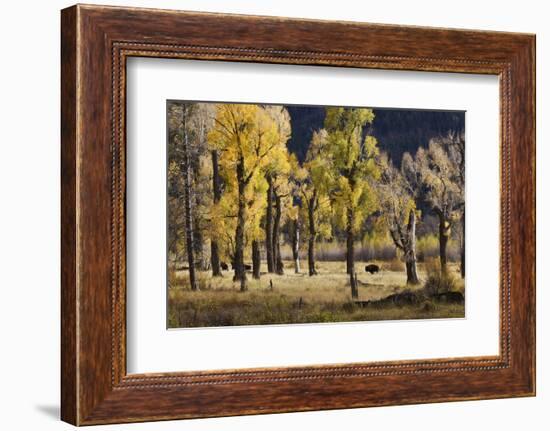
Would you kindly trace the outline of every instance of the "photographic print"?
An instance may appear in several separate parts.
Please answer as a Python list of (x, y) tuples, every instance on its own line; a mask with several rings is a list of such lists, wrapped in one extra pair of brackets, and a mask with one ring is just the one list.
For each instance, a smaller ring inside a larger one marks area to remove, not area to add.
[(168, 100), (167, 105), (167, 326), (176, 328), (394, 320), (465, 317), (465, 111), (456, 111), (210, 102)]

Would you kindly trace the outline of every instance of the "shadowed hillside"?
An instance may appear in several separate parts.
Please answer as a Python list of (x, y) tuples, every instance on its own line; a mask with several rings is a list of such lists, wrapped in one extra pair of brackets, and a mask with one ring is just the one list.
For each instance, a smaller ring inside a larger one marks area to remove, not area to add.
[[(392, 109), (384, 109), (374, 108), (375, 118), (373, 123), (370, 127), (371, 134), (377, 138), (379, 147), (390, 155), (392, 160), (400, 161), (404, 152), (415, 153), (419, 146), (427, 146), (430, 139), (447, 134), (449, 130), (456, 131), (465, 130), (465, 116), (463, 111), (450, 112), (446, 111), (439, 111)], [(292, 131), (291, 137), (287, 144), (289, 150), (297, 155), (300, 161), (305, 157), (313, 131), (323, 127), (325, 116), (325, 107), (309, 107), (288, 105), (286, 107), (291, 117)]]

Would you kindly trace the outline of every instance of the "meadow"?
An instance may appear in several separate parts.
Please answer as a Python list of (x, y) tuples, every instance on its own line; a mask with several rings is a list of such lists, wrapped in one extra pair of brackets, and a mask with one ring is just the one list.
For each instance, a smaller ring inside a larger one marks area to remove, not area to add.
[[(197, 276), (199, 291), (189, 290), (188, 274), (186, 270), (172, 270), (169, 275), (168, 306), (168, 328), (175, 328), (301, 323), (343, 322), (379, 320), (426, 319), (433, 318), (464, 318), (464, 303), (450, 303), (437, 301), (424, 293), (425, 283), (433, 269), (433, 263), (418, 263), (418, 270), (421, 283), (414, 286), (407, 285), (403, 263), (395, 259), (387, 261), (357, 261), (356, 266), (359, 296), (355, 301), (350, 296), (349, 277), (346, 273), (344, 261), (320, 261), (317, 265), (319, 274), (311, 277), (304, 271), (298, 275), (294, 273), (292, 261), (285, 261), (285, 275), (269, 274), (262, 263), (261, 278), (255, 281), (248, 273), (248, 291), (240, 292), (239, 283), (233, 281), (233, 271), (224, 271), (222, 277), (212, 277), (210, 271), (198, 271)], [(419, 300), (412, 304), (401, 304), (385, 303), (383, 298), (405, 292), (413, 292)], [(464, 293), (464, 283), (459, 274), (458, 263), (449, 263), (449, 275), (452, 279), (452, 290)], [(364, 268), (368, 262), (380, 265), (380, 272), (373, 274), (365, 273)]]
[[(303, 106), (239, 103), (207, 103), (172, 100), (167, 103), (167, 199), (168, 327), (172, 328), (464, 317), (465, 235), (464, 173), (465, 155), (464, 113), (359, 107)], [(294, 265), (300, 259), (301, 269)]]

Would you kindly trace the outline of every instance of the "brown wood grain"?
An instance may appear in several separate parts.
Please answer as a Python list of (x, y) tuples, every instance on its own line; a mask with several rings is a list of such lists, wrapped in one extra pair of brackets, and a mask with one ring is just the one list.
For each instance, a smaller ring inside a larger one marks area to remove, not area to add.
[(72, 423), (77, 422), (77, 386), (76, 377), (78, 373), (77, 360), (77, 336), (76, 311), (77, 307), (76, 292), (76, 185), (76, 63), (77, 59), (76, 44), (76, 8), (70, 8), (62, 14), (61, 31), (61, 160), (61, 251), (62, 258), (61, 275), (61, 312), (62, 316), (61, 325), (61, 417), (65, 420)]
[[(328, 409), (533, 395), (535, 391), (535, 170), (534, 113), (535, 83), (535, 39), (534, 35), (230, 15), (78, 5), (62, 11), (62, 155), (62, 420), (78, 425), (198, 417)], [(125, 141), (126, 58), (135, 56), (392, 69), (492, 74), (500, 75), (501, 135), (501, 349), (498, 357), (444, 358), (430, 360), (279, 368), (126, 375), (125, 326), (126, 275), (125, 270)]]

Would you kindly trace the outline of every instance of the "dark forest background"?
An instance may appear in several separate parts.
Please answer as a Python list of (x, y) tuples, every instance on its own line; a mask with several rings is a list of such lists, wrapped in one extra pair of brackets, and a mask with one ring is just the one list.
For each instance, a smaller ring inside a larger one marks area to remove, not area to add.
[[(431, 139), (446, 135), (449, 131), (458, 132), (465, 130), (465, 113), (460, 111), (411, 110), (406, 109), (372, 108), (376, 117), (368, 133), (376, 137), (378, 141), (378, 146), (389, 154), (390, 158), (398, 163), (402, 159), (403, 153), (408, 152), (414, 154), (420, 146), (426, 146)], [(290, 139), (287, 144), (289, 151), (296, 154), (301, 163), (304, 160), (313, 132), (322, 128), (325, 118), (325, 107), (317, 106), (284, 105), (291, 117), (292, 130)]]

